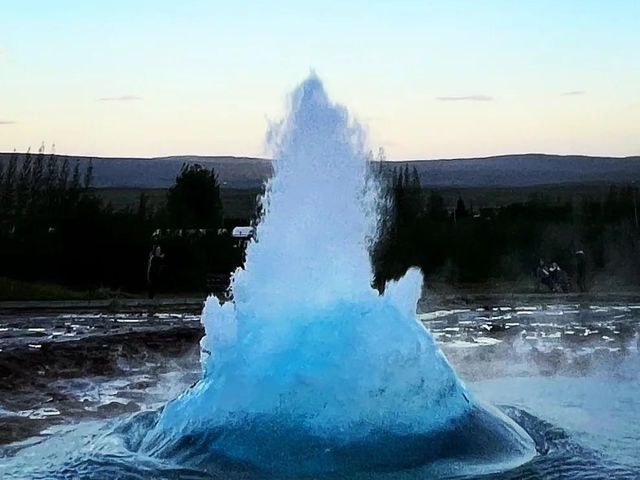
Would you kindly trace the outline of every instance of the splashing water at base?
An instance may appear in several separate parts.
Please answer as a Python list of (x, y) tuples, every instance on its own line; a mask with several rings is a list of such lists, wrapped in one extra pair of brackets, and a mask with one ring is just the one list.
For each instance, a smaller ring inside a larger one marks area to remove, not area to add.
[[(450, 432), (464, 428), (465, 422), (488, 424), (488, 413), (479, 410), (423, 326), (415, 319), (415, 306), (421, 289), (421, 274), (412, 270), (381, 297), (370, 286), (369, 240), (377, 233), (377, 194), (375, 182), (368, 180), (363, 132), (344, 108), (330, 102), (319, 79), (313, 74), (292, 93), (289, 116), (269, 132), (268, 139), (275, 149), (275, 174), (269, 183), (263, 201), (265, 212), (258, 229), (258, 240), (248, 247), (246, 269), (235, 272), (233, 283), (234, 301), (220, 306), (215, 298), (209, 298), (202, 316), (207, 335), (203, 338), (203, 379), (166, 407), (157, 424), (141, 443), (141, 450), (154, 456), (174, 458), (181, 463), (206, 469), (225, 462), (277, 473), (294, 474), (354, 470), (405, 468), (447, 456), (456, 457)], [(499, 429), (508, 433), (509, 442), (498, 442), (509, 456), (516, 452), (519, 459), (530, 458), (533, 444), (520, 429), (503, 419)]]

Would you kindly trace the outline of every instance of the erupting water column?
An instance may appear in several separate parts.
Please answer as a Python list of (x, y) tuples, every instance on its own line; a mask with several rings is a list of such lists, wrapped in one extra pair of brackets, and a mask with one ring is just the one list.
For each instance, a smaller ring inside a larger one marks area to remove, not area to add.
[(371, 270), (367, 243), (376, 235), (378, 222), (377, 185), (368, 176), (363, 132), (343, 107), (330, 102), (319, 79), (312, 75), (293, 92), (288, 117), (269, 131), (268, 142), (275, 148), (275, 171), (263, 200), (264, 214), (258, 229), (257, 240), (248, 247), (246, 269), (233, 274), (233, 301), (220, 306), (216, 298), (208, 298), (203, 314), (203, 379), (167, 406), (141, 446), (144, 452), (210, 471), (248, 469), (279, 474), (388, 470), (449, 462), (447, 468), (471, 460), (474, 464), (526, 460), (532, 456), (533, 444), (519, 427), (478, 407), (456, 376), (427, 331), (415, 318), (415, 306), (421, 289), (421, 274), (412, 270), (381, 297), (370, 286)]

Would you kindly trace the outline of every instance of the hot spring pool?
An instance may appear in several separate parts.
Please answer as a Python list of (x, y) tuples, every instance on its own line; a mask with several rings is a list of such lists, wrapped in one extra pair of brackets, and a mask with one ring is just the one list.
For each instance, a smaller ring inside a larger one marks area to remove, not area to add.
[[(313, 73), (290, 95), (287, 116), (268, 130), (267, 141), (273, 151), (274, 173), (266, 187), (255, 240), (247, 245), (245, 266), (234, 271), (230, 289), (234, 300), (222, 304), (210, 296), (202, 313), (203, 337), (191, 363), (177, 360), (182, 346), (199, 337), (182, 319), (164, 318), (165, 329), (148, 319), (116, 318), (120, 335), (83, 329), (81, 320), (50, 334), (69, 339), (32, 343), (11, 335), (13, 348), (2, 356), (13, 368), (3, 368), (17, 388), (7, 390), (11, 403), (2, 398), (0, 414), (24, 440), (2, 447), (0, 474), (11, 479), (110, 479), (421, 478), (638, 478), (638, 357), (637, 306), (558, 305), (545, 307), (511, 306), (427, 312), (415, 318), (424, 276), (411, 268), (402, 279), (387, 284), (383, 296), (371, 288), (371, 242), (384, 236), (389, 204), (381, 176), (369, 161), (366, 132), (344, 107), (330, 100), (319, 78)], [(33, 423), (64, 415), (67, 421), (41, 423), (43, 430), (33, 429)], [(47, 337), (47, 327), (41, 325), (24, 334)], [(87, 348), (77, 351), (74, 334), (82, 332)], [(173, 365), (155, 366), (171, 351)], [(86, 394), (82, 372), (92, 373)], [(51, 374), (52, 365), (60, 366), (60, 379)], [(124, 346), (133, 335), (138, 349)], [(31, 386), (30, 396), (20, 397), (25, 385)]]
[[(439, 343), (448, 359), (476, 398), (499, 407), (522, 426), (535, 440), (538, 454), (524, 465), (484, 476), (493, 479), (619, 478), (634, 479), (640, 475), (640, 426), (637, 419), (640, 408), (640, 356), (638, 349), (640, 322), (640, 306), (632, 305), (584, 305), (513, 306), (424, 312), (420, 317)], [(107, 414), (89, 419), (54, 402), (45, 403), (58, 411), (63, 420), (22, 441), (3, 445), (0, 449), (0, 478), (136, 479), (149, 478), (173, 479), (236, 478), (274, 478), (257, 472), (243, 471), (238, 466), (221, 463), (219, 472), (203, 472), (142, 455), (135, 450), (136, 439), (154, 422), (163, 404), (189, 385), (199, 373), (198, 355), (190, 352), (164, 366), (161, 357), (147, 355), (147, 364), (131, 365), (113, 375), (93, 376), (50, 384), (47, 389), (65, 393), (72, 399), (102, 398), (104, 402), (135, 397), (141, 412), (111, 417)], [(390, 472), (364, 472), (325, 476), (329, 478), (433, 478), (431, 473), (416, 469)], [(33, 398), (26, 396), (24, 408), (18, 412), (6, 409), (0, 399), (0, 425), (19, 413), (34, 412)], [(41, 418), (27, 416), (25, 421), (46, 422)], [(95, 408), (95, 403), (86, 403), (88, 409)]]

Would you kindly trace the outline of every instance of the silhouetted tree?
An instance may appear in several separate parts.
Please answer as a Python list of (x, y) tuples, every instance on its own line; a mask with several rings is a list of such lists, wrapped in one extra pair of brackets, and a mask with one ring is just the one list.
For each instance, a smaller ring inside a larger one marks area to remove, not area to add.
[(411, 188), (416, 189), (414, 190), (419, 191), (421, 187), (420, 179), (419, 174), (417, 168), (413, 165), (411, 180)]
[(427, 207), (427, 216), (429, 220), (434, 221), (441, 221), (445, 220), (448, 216), (443, 197), (435, 191), (431, 191), (428, 198)]
[(20, 167), (16, 190), (16, 200), (15, 207), (19, 215), (22, 215), (27, 209), (28, 203), (30, 199), (29, 192), (30, 194), (30, 184), (32, 172), (32, 156), (29, 149), (20, 163)]
[(94, 160), (90, 159), (87, 166), (83, 180), (83, 185), (85, 189), (87, 189), (91, 188), (93, 181), (93, 161)]
[(39, 149), (34, 161), (31, 174), (29, 192), (31, 207), (34, 211), (41, 210), (43, 194), (42, 190), (44, 174), (44, 143)]
[(463, 199), (459, 196), (456, 205), (455, 212), (455, 216), (457, 220), (463, 219), (469, 216), (469, 212), (468, 212), (464, 203)]
[(16, 152), (14, 151), (10, 158), (5, 170), (0, 197), (0, 204), (2, 207), (0, 213), (7, 218), (13, 215), (15, 202), (15, 183), (17, 171), (17, 162), (18, 156)]
[(167, 208), (172, 226), (182, 228), (196, 228), (219, 229), (222, 224), (222, 206), (217, 177), (213, 169), (209, 170), (197, 164), (184, 164), (176, 180), (176, 184), (169, 190), (167, 198)]
[(147, 195), (143, 192), (141, 192), (139, 196), (138, 206), (137, 213), (138, 218), (142, 221), (146, 220), (147, 216), (147, 209), (148, 199)]

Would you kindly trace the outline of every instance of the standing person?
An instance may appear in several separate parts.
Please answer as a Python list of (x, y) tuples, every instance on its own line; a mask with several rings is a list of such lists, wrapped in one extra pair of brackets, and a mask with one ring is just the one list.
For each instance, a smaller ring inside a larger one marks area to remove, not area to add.
[(150, 299), (153, 299), (159, 287), (164, 261), (164, 255), (159, 244), (154, 244), (150, 253), (148, 262), (147, 273), (147, 282), (149, 286), (148, 295)]
[(583, 250), (577, 250), (575, 256), (576, 254), (576, 263), (577, 283), (579, 290), (583, 293), (587, 291), (585, 278), (586, 274), (586, 266), (585, 255)]
[(560, 286), (559, 281), (560, 281), (559, 274), (560, 268), (556, 262), (552, 262), (549, 268), (549, 272), (551, 287), (552, 292), (557, 292), (560, 290)]
[(548, 269), (547, 268), (543, 259), (539, 259), (539, 264), (536, 270), (536, 275), (537, 281), (536, 286), (536, 290), (539, 291), (541, 285), (545, 285), (550, 291), (553, 290), (553, 287)]
[(569, 278), (566, 272), (560, 268), (556, 262), (553, 262), (550, 268), (549, 267), (549, 272), (553, 286), (553, 292), (559, 292), (568, 293), (570, 288)]

